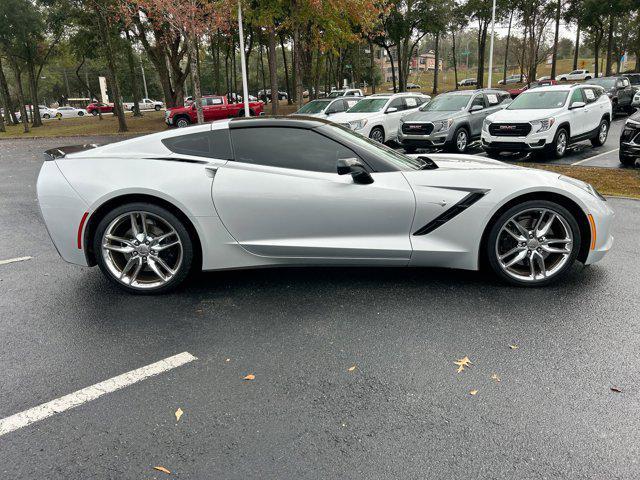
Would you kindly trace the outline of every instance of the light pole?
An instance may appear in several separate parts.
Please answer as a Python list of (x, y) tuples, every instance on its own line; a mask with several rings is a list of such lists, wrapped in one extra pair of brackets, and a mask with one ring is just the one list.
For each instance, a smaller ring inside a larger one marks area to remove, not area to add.
[(247, 76), (245, 55), (244, 46), (244, 41), (242, 19), (241, 0), (238, 0), (238, 13), (239, 35), (239, 43), (240, 51), (241, 67), (243, 90), (243, 99), (244, 103), (245, 117), (250, 117), (248, 93), (248, 89)]
[(494, 42), (495, 30), (495, 24), (496, 4), (496, 0), (493, 0), (492, 12), (491, 29), (490, 49), (489, 56), (489, 60), (488, 83), (488, 87), (491, 88), (492, 86), (492, 79), (493, 57)]

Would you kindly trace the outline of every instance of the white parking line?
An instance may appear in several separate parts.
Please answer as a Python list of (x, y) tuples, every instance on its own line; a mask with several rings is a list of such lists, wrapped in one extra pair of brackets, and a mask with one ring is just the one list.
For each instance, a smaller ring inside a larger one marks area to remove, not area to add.
[(620, 148), (616, 148), (599, 154), (579, 161), (575, 162), (571, 164), (572, 166), (579, 165), (597, 158), (608, 154), (617, 152)]
[(32, 259), (34, 257), (28, 256), (24, 256), (26, 257), (20, 257), (4, 260), (0, 260), (0, 265), (10, 264), (11, 263), (23, 261)]
[(36, 422), (78, 406), (107, 394), (141, 381), (145, 379), (173, 369), (198, 359), (188, 352), (184, 352), (157, 362), (117, 376), (32, 408), (0, 420), (0, 436), (24, 427)]

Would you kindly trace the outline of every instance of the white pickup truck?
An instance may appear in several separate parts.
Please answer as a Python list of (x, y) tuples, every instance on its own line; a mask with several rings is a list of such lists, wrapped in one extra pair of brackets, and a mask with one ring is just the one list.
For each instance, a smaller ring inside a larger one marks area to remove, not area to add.
[[(144, 97), (139, 103), (140, 110), (154, 110), (158, 111), (162, 109), (164, 105), (163, 102), (150, 99)], [(132, 102), (124, 102), (123, 105), (126, 111), (127, 110), (133, 111), (134, 103)]]

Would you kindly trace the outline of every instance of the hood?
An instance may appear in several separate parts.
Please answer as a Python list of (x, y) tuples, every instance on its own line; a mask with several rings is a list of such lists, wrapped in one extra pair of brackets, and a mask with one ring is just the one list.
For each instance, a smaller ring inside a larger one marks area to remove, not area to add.
[(456, 154), (411, 154), (410, 157), (416, 158), (424, 155), (434, 161), (437, 165), (439, 170), (471, 170), (524, 169), (518, 166), (487, 158), (474, 155)]
[(450, 118), (456, 118), (465, 116), (469, 113), (465, 110), (451, 111), (420, 111), (418, 110), (407, 115), (403, 117), (403, 121), (408, 122), (416, 121), (419, 122), (429, 122), (446, 120)]
[(558, 114), (563, 109), (559, 108), (554, 109), (541, 109), (519, 110), (510, 110), (506, 109), (500, 110), (488, 116), (487, 119), (492, 122), (513, 122), (522, 123), (524, 118), (527, 118), (523, 121), (531, 121), (551, 117)]

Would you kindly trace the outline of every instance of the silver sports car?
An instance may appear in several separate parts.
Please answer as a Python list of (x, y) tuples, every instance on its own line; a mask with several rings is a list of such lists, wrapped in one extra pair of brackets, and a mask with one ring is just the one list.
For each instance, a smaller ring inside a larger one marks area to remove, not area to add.
[(39, 204), (53, 243), (66, 261), (85, 266), (98, 265), (107, 277), (131, 293), (156, 293), (175, 288), (195, 269), (216, 270), (266, 266), (315, 265), (428, 266), (468, 269), (489, 268), (508, 283), (526, 286), (542, 286), (563, 276), (575, 260), (588, 264), (599, 261), (611, 247), (612, 210), (593, 187), (575, 179), (548, 172), (523, 168), (476, 156), (454, 155), (406, 156), (331, 122), (310, 117), (235, 119), (154, 134), (103, 146), (89, 145), (47, 150), (37, 185)]

